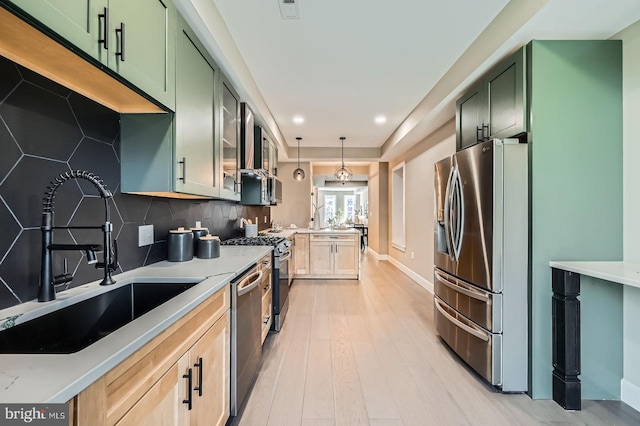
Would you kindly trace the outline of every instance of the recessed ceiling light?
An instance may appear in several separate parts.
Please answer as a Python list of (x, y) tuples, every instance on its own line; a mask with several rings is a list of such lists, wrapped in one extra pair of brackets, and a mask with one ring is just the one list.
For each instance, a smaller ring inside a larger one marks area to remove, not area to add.
[(386, 117), (384, 116), (377, 116), (375, 119), (375, 123), (380, 124), (382, 124), (386, 122)]
[(294, 116), (293, 119), (294, 123), (299, 124), (301, 124), (305, 122), (304, 117), (300, 116)]

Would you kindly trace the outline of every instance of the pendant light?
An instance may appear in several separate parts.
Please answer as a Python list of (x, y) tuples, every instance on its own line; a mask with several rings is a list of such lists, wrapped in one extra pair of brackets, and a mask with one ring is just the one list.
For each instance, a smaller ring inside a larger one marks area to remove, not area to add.
[(296, 138), (298, 145), (298, 168), (293, 171), (293, 177), (295, 180), (302, 181), (305, 177), (305, 172), (300, 167), (300, 143), (301, 137), (296, 137)]
[(337, 169), (335, 173), (335, 177), (344, 185), (346, 181), (348, 181), (352, 178), (353, 174), (349, 168), (345, 167), (344, 160), (344, 143), (345, 137), (340, 137), (342, 145), (342, 155), (341, 153), (342, 162), (341, 167)]

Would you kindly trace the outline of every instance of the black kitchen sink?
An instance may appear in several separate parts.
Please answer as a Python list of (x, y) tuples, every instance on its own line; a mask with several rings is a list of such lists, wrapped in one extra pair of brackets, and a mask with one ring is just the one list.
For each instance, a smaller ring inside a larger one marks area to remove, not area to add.
[(33, 319), (0, 332), (0, 354), (69, 354), (83, 349), (197, 284), (197, 283), (135, 282)]

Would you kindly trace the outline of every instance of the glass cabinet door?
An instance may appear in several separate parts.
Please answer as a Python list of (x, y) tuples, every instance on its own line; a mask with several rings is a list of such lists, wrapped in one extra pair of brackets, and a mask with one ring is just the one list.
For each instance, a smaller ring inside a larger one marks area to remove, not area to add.
[(240, 105), (239, 98), (226, 82), (223, 85), (222, 114), (222, 156), (223, 162), (222, 166), (223, 176), (223, 190), (236, 194), (240, 186), (236, 185), (238, 177), (239, 139), (240, 128), (239, 117)]
[(269, 175), (270, 171), (270, 166), (269, 162), (270, 158), (270, 141), (265, 132), (263, 132), (262, 153), (262, 169), (266, 171)]

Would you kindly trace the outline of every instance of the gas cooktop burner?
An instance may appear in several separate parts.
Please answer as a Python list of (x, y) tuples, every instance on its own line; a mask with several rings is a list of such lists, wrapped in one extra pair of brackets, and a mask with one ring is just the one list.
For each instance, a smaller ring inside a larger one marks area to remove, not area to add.
[(239, 237), (226, 240), (221, 242), (222, 245), (244, 245), (242, 246), (251, 245), (263, 245), (276, 246), (282, 243), (286, 239), (283, 237), (268, 236), (266, 237)]

